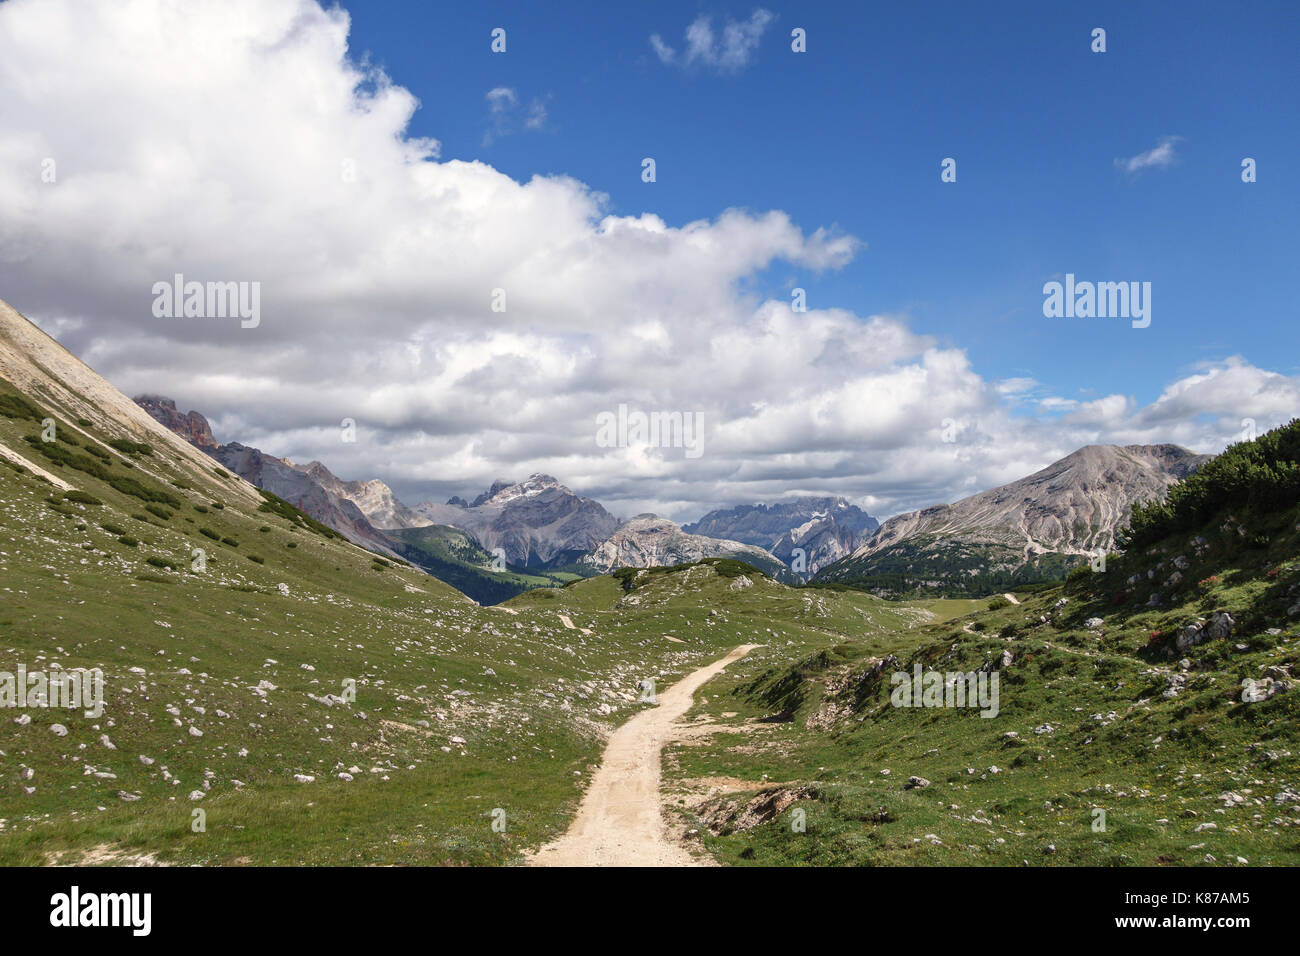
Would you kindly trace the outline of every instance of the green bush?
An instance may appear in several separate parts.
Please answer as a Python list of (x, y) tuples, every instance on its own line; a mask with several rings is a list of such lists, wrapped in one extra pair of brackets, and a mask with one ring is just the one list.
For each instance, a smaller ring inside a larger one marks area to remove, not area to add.
[(300, 527), (314, 532), (324, 537), (333, 539), (342, 537), (337, 532), (312, 518), (283, 499), (264, 489), (258, 489), (265, 502), (257, 509), (262, 512), (278, 515), (288, 521), (292, 527)]
[(142, 455), (151, 456), (153, 452), (152, 446), (147, 443), (139, 443), (126, 439), (118, 438), (106, 442), (109, 446), (124, 454), (135, 455)]
[(128, 535), (124, 535), (116, 539), (122, 544), (132, 548), (137, 547), (139, 543), (138, 539)]
[(0, 394), (0, 415), (14, 419), (26, 419), (40, 422), (44, 416), (41, 411), (21, 396), (12, 394)]
[(157, 505), (149, 504), (151, 505), (146, 505), (146, 511), (164, 520), (169, 520), (172, 516), (173, 513)]
[(64, 500), (90, 506), (100, 506), (104, 503), (94, 496), (84, 492), (76, 490), (72, 490), (64, 493)]
[(1164, 500), (1134, 507), (1129, 526), (1122, 538), (1127, 549), (1145, 548), (1171, 535), (1198, 530), (1221, 513), (1239, 508), (1264, 513), (1293, 506), (1300, 497), (1300, 419), (1294, 419), (1286, 425), (1272, 430), (1253, 440), (1232, 445), (1183, 481), (1172, 486)]

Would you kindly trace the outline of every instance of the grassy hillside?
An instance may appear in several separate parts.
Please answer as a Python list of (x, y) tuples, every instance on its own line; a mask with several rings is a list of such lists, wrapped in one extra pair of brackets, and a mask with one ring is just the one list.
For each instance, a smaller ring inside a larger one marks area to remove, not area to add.
[[(655, 627), (599, 625), (573, 611), (591, 633), (569, 628), (547, 607), (481, 609), (436, 579), (362, 551), (280, 501), (249, 494), (217, 467), (201, 474), (165, 448), (115, 450), (121, 437), (61, 419), (56, 412), (0, 382), (0, 442), (76, 488), (66, 495), (29, 471), (4, 464), (0, 501), (0, 670), (100, 667), (106, 672), (106, 712), (97, 720), (67, 710), (6, 711), (0, 721), (0, 863), (83, 859), (98, 846), (179, 862), (479, 862), (508, 860), (560, 829), (609, 727), (632, 712), (637, 681), (650, 675), (663, 681), (727, 647), (733, 636), (722, 629), (678, 646), (647, 635)], [(41, 420), (57, 418), (55, 443), (40, 441)], [(357, 683), (354, 705), (335, 703), (349, 678)], [(492, 832), (490, 811), (506, 809), (506, 833)], [(192, 810), (207, 813), (206, 833), (191, 832)], [(193, 562), (196, 547), (206, 554), (202, 571)]]
[[(1265, 436), (1262, 449), (1239, 449), (1236, 461), (1275, 457), (1246, 480), (1232, 459), (1189, 480), (1169, 505), (1144, 511), (1136, 522), (1143, 545), (1111, 559), (1102, 574), (1081, 570), (1066, 584), (944, 624), (910, 632), (888, 629), (855, 642), (828, 638), (794, 663), (775, 654), (760, 675), (725, 672), (695, 714), (724, 724), (724, 730), (673, 750), (669, 773), (680, 794), (682, 825), (722, 860), (735, 863), (897, 864), (1296, 865), (1300, 860), (1300, 515), (1295, 499), (1272, 509), (1252, 508), (1297, 458), (1290, 434)], [(890, 674), (920, 665), (946, 672), (999, 671), (1000, 711), (989, 719), (972, 709), (893, 707)], [(796, 809), (807, 815), (804, 833), (791, 828)]]

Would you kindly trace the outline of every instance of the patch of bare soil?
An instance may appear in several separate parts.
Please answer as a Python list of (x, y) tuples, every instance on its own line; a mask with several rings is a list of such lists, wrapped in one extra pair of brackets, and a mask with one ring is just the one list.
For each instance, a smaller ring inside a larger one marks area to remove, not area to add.
[(171, 864), (158, 860), (154, 854), (145, 852), (130, 852), (110, 844), (99, 844), (87, 849), (55, 852), (48, 856), (48, 865), (56, 866), (170, 866)]

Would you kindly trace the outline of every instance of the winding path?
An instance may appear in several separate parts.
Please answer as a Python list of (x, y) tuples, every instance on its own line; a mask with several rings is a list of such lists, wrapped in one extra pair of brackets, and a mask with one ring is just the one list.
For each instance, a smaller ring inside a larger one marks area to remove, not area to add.
[(639, 713), (616, 730), (607, 743), (602, 762), (585, 795), (573, 823), (562, 837), (540, 849), (527, 863), (534, 866), (697, 866), (699, 862), (667, 837), (662, 814), (660, 791), (661, 749), (673, 738), (675, 721), (688, 711), (698, 688), (759, 645), (741, 645), (721, 659), (691, 673), (657, 695), (658, 706)]

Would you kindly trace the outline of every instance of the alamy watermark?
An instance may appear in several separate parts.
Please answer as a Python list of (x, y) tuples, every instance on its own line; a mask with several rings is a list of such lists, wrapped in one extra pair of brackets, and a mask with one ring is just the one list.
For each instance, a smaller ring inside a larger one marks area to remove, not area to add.
[(152, 287), (153, 301), (152, 314), (158, 318), (240, 318), (242, 328), (257, 328), (260, 323), (260, 281), (237, 281), (210, 282), (186, 281), (183, 274), (176, 273), (172, 282), (158, 281)]
[(1049, 318), (1130, 318), (1132, 328), (1147, 328), (1151, 321), (1151, 282), (1106, 282), (1076, 281), (1073, 273), (1067, 273), (1064, 282), (1052, 281), (1045, 283), (1042, 290), (1044, 295), (1043, 314)]
[(644, 446), (663, 448), (683, 448), (686, 459), (698, 459), (703, 453), (703, 412), (669, 412), (653, 411), (648, 413), (637, 410), (629, 411), (627, 404), (620, 404), (616, 412), (603, 411), (596, 416), (596, 445), (602, 448)]
[(85, 718), (99, 718), (103, 712), (103, 697), (104, 675), (100, 668), (87, 669), (81, 668), (63, 670), (56, 667), (51, 670), (27, 670), (25, 665), (19, 664), (16, 673), (0, 670), (0, 707), (19, 708), (83, 709)]
[(1000, 675), (998, 671), (946, 672), (924, 668), (917, 662), (912, 673), (897, 671), (892, 674), (891, 704), (896, 707), (923, 708), (979, 708), (981, 718), (995, 718), (1000, 711)]

